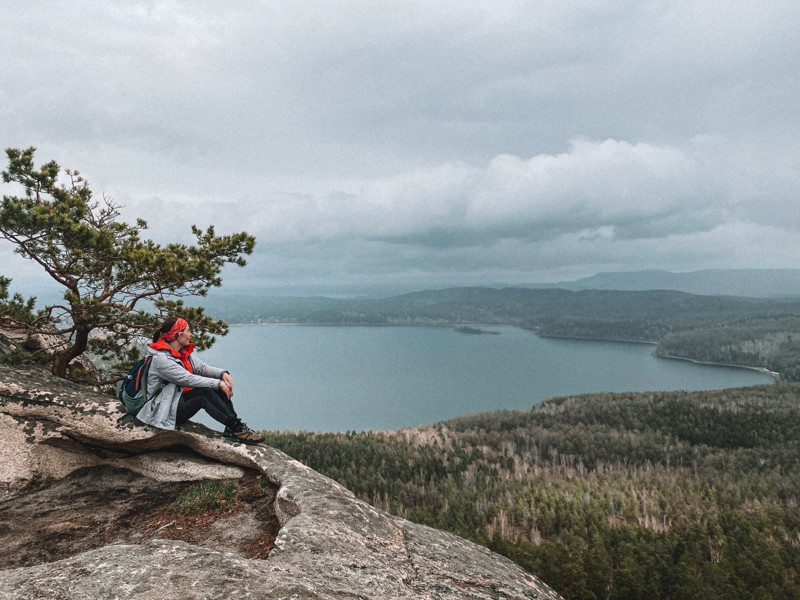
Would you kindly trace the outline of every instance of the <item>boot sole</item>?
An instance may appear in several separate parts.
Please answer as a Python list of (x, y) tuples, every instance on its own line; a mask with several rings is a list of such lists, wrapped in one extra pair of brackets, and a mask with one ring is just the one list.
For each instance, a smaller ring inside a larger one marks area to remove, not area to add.
[(234, 434), (230, 433), (224, 433), (223, 435), (227, 438), (239, 443), (242, 443), (248, 445), (257, 445), (261, 444), (264, 440), (258, 441), (250, 440), (246, 440), (238, 437)]

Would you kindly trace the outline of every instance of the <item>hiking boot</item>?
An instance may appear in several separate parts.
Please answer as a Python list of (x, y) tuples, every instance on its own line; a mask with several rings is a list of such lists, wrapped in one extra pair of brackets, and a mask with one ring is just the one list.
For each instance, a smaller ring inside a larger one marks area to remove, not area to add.
[(232, 428), (226, 427), (224, 431), (225, 436), (234, 440), (247, 444), (255, 445), (264, 441), (265, 437), (261, 434), (252, 430), (239, 420), (239, 423)]

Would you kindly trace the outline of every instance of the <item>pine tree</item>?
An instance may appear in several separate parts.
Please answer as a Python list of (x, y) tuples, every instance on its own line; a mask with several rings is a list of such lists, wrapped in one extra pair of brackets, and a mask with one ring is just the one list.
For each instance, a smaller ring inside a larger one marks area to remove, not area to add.
[(0, 276), (0, 324), (8, 328), (55, 336), (60, 341), (52, 350), (52, 374), (66, 378), (71, 361), (89, 350), (106, 359), (125, 359), (133, 341), (154, 328), (165, 316), (179, 314), (191, 322), (200, 347), (207, 347), (213, 340), (210, 335), (227, 333), (226, 324), (205, 315), (202, 308), (184, 306), (183, 298), (206, 295), (210, 287), (221, 286), (220, 270), (226, 264), (246, 265), (243, 255), (251, 255), (256, 239), (244, 232), (223, 236), (216, 235), (212, 225), (204, 231), (191, 226), (197, 241), (191, 245), (172, 243), (162, 246), (140, 237), (148, 224), (139, 218), (134, 226), (119, 220), (119, 207), (112, 199), (94, 200), (88, 184), (77, 171), (65, 170), (63, 178), (59, 165), (53, 161), (34, 168), (34, 147), (23, 150), (9, 148), (6, 152), (9, 162), (7, 170), (2, 172), (4, 183), (18, 184), (25, 193), (19, 196), (4, 196), (0, 208), (0, 237), (15, 245), (15, 252), (39, 265), (64, 289), (63, 301), (36, 311), (33, 299), (25, 300), (17, 293), (9, 300), (10, 279)]

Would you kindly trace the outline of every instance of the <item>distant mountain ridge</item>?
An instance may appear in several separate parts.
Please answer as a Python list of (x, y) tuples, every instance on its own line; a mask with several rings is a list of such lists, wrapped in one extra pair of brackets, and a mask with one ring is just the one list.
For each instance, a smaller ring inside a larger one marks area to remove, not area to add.
[(739, 296), (765, 298), (787, 296), (800, 296), (800, 269), (712, 269), (687, 272), (672, 272), (660, 270), (650, 270), (626, 272), (606, 272), (569, 282), (565, 281), (552, 284), (531, 285), (526, 287), (544, 288), (555, 287), (571, 290), (585, 290), (589, 289), (629, 291), (662, 290), (672, 290), (701, 295), (710, 295)]
[[(255, 297), (307, 299), (312, 298), (325, 298), (332, 301), (344, 299), (384, 299), (414, 292), (478, 287), (500, 289), (504, 288), (549, 289), (558, 288), (571, 291), (597, 290), (606, 291), (644, 291), (669, 290), (707, 296), (736, 296), (758, 298), (800, 297), (800, 268), (783, 268), (779, 269), (711, 269), (681, 272), (662, 270), (645, 270), (621, 272), (601, 272), (585, 278), (569, 281), (531, 283), (500, 281), (487, 281), (480, 283), (441, 282), (416, 285), (400, 282), (388, 285), (382, 284), (353, 286), (324, 284), (302, 288), (278, 288), (261, 283), (256, 279), (248, 279), (246, 285), (239, 283), (212, 290), (211, 297), (225, 297), (226, 306), (232, 296), (237, 296), (246, 301)], [(18, 291), (34, 293), (41, 298), (45, 295), (41, 289)]]

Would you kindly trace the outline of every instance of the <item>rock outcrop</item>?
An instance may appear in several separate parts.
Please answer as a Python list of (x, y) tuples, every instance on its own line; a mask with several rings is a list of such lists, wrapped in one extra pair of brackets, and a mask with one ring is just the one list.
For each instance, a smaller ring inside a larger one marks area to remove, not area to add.
[[(396, 518), (363, 502), (342, 486), (272, 448), (238, 445), (199, 425), (192, 424), (178, 431), (160, 431), (140, 424), (122, 412), (117, 401), (107, 395), (54, 379), (40, 369), (1, 367), (0, 378), (0, 529), (10, 548), (0, 559), (0, 598), (70, 599), (309, 598), (429, 598), (434, 599), (559, 598), (552, 590), (508, 560), (456, 536)], [(159, 511), (156, 500), (188, 481), (246, 478), (264, 480), (272, 492), (262, 510), (270, 515), (240, 517), (239, 528), (224, 524), (217, 543), (198, 543), (160, 537), (160, 528), (147, 533), (144, 525), (148, 511)], [(266, 559), (247, 558), (229, 538), (244, 535), (242, 522), (255, 528), (271, 519), (275, 522), (274, 548)], [(111, 528), (101, 509), (114, 504), (116, 525)], [(59, 514), (60, 531), (54, 532), (48, 520)]]

